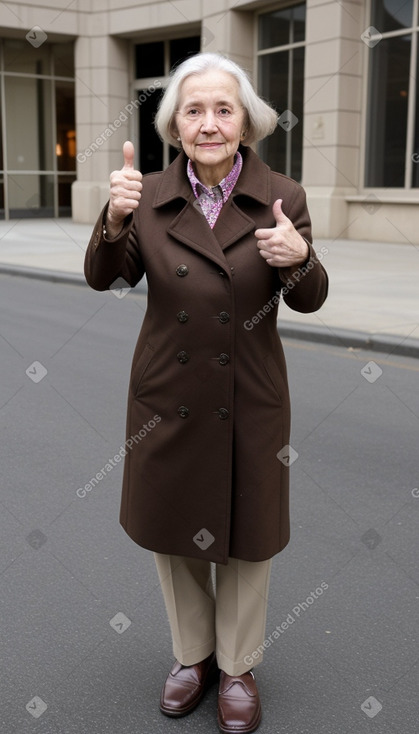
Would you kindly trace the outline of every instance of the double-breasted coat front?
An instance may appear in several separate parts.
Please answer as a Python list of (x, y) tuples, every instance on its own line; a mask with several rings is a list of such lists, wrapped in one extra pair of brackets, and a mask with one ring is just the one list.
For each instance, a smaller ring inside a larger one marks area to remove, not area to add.
[[(290, 441), (290, 406), (285, 360), (277, 328), (279, 291), (290, 308), (303, 312), (316, 311), (327, 296), (327, 275), (311, 244), (311, 227), (304, 191), (298, 183), (271, 170), (252, 150), (240, 147), (244, 163), (237, 183), (211, 230), (195, 198), (186, 171), (187, 159), (183, 151), (164, 172), (145, 175), (139, 207), (126, 219), (120, 235), (109, 241), (103, 230), (107, 207), (100, 215), (86, 252), (85, 277), (94, 289), (105, 290), (121, 277), (132, 287), (146, 274), (148, 285), (147, 309), (134, 353), (129, 386), (124, 467), (120, 522), (130, 537), (141, 546), (156, 552), (194, 557), (225, 564), (229, 556), (250, 561), (264, 561), (283, 549), (289, 540), (289, 468), (277, 455)], [(303, 265), (282, 269), (271, 268), (259, 254), (254, 233), (258, 227), (275, 227), (272, 204), (281, 197), (283, 211), (310, 245), (310, 257)]]

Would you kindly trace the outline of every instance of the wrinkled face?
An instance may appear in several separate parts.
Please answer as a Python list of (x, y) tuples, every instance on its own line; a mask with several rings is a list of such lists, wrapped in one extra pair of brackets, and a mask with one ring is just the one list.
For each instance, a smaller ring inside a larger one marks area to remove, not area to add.
[(181, 86), (178, 110), (175, 116), (175, 123), (184, 151), (194, 164), (198, 176), (204, 183), (206, 179), (214, 179), (214, 185), (223, 179), (232, 168), (246, 120), (246, 114), (239, 98), (239, 87), (235, 78), (227, 72), (213, 69), (198, 75), (191, 75), (185, 79)]

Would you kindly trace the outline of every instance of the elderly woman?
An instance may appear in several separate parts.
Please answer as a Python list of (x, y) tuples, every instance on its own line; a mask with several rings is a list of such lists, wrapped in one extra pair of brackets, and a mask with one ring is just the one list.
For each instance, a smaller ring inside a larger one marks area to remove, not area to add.
[[(171, 76), (156, 117), (156, 126), (161, 138), (181, 150), (167, 170), (143, 176), (135, 167), (132, 143), (124, 143), (124, 168), (111, 174), (110, 199), (100, 215), (86, 253), (85, 272), (89, 285), (100, 291), (125, 283), (135, 286), (145, 273), (148, 281), (148, 307), (134, 353), (128, 397), (127, 438), (120, 521), (131, 539), (154, 554), (171, 629), (175, 662), (162, 689), (159, 709), (167, 716), (187, 715), (197, 706), (208, 687), (218, 678), (218, 726), (223, 733), (255, 731), (261, 719), (261, 705), (252, 668), (263, 656), (254, 653), (264, 640), (271, 559), (289, 542), (288, 447), (290, 426), (289, 396), (285, 361), (276, 325), (280, 293), (288, 307), (301, 312), (317, 311), (327, 296), (327, 276), (311, 245), (311, 227), (304, 191), (297, 182), (271, 170), (248, 146), (273, 132), (278, 118), (274, 110), (256, 95), (243, 69), (221, 55), (204, 53), (186, 59)], [(215, 564), (215, 589), (212, 582), (211, 563)]]

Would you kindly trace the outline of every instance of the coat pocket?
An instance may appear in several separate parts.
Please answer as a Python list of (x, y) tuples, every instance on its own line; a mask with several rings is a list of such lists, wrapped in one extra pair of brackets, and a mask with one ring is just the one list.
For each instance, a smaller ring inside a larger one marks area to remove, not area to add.
[(263, 360), (265, 369), (276, 392), (280, 400), (281, 405), (286, 398), (288, 394), (288, 390), (286, 384), (280, 371), (273, 357), (269, 353)]
[(137, 395), (139, 391), (142, 380), (149, 365), (154, 355), (154, 349), (148, 342), (145, 346), (132, 370), (131, 379), (131, 388), (134, 394)]

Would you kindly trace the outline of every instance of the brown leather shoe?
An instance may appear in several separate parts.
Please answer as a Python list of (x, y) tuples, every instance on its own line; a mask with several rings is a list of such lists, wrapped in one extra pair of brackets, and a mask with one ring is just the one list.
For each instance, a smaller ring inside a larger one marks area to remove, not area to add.
[(160, 700), (160, 710), (166, 715), (172, 717), (180, 717), (186, 715), (196, 708), (206, 691), (216, 680), (219, 672), (214, 652), (208, 657), (199, 663), (189, 666), (184, 666), (176, 660), (169, 674), (163, 687)]
[(245, 734), (255, 731), (261, 722), (261, 705), (255, 679), (252, 670), (238, 676), (230, 676), (221, 670), (218, 700), (218, 724), (222, 734)]

